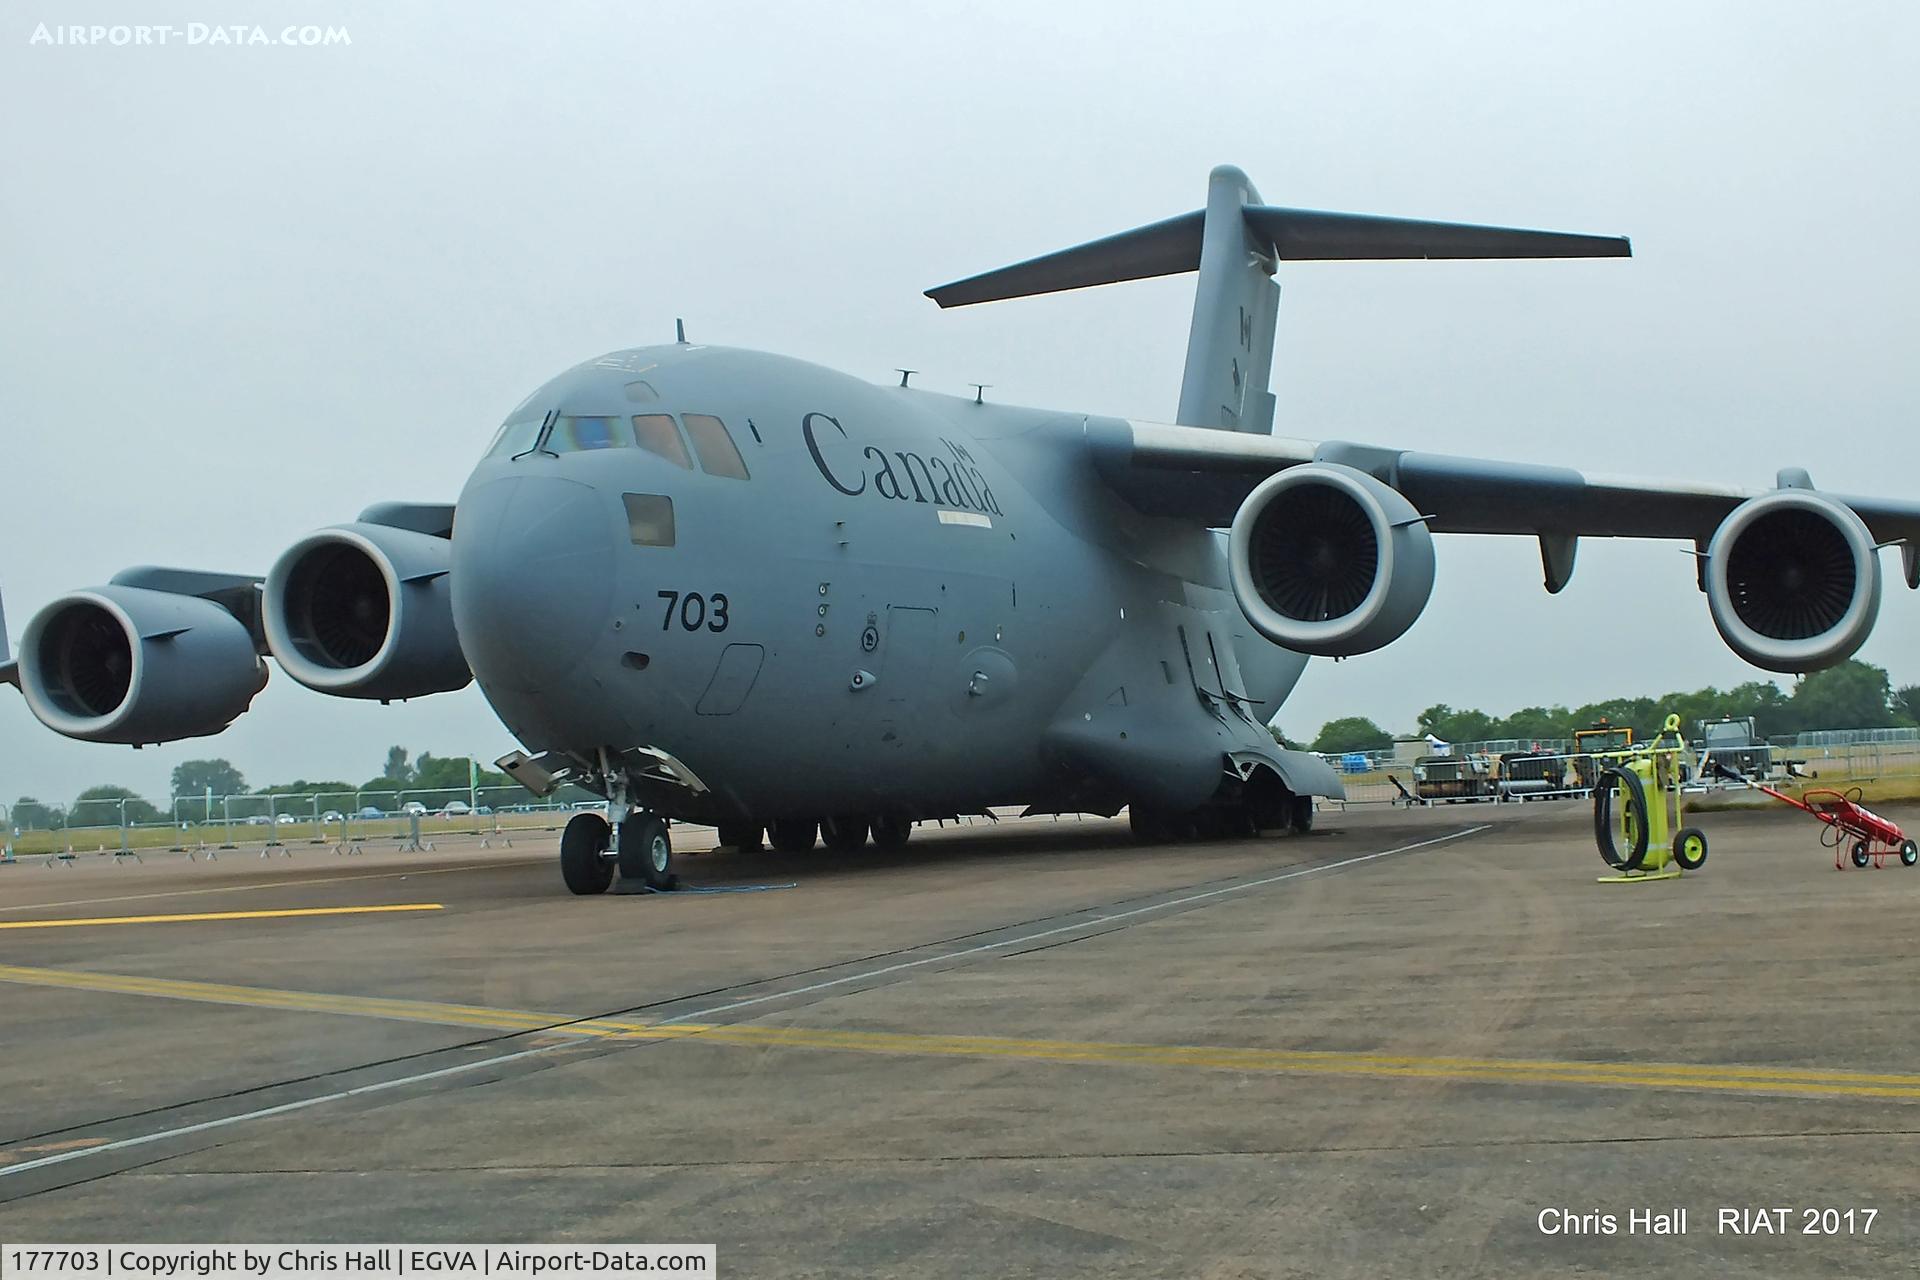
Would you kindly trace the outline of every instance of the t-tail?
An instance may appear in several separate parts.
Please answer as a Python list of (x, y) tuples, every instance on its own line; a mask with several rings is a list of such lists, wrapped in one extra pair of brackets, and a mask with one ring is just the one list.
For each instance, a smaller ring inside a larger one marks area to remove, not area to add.
[(1623, 257), (1631, 254), (1627, 238), (1551, 232), (1265, 206), (1245, 173), (1230, 165), (1212, 170), (1206, 208), (926, 291), (943, 308), (1194, 271), (1199, 272), (1177, 423), (1264, 434), (1273, 431), (1274, 401), (1269, 382), (1280, 288), (1273, 279), (1278, 260), (1314, 260)]

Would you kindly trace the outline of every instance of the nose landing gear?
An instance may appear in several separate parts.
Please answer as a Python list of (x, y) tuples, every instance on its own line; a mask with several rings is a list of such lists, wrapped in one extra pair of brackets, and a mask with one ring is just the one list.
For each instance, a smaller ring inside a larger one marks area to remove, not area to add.
[(617, 859), (622, 881), (631, 881), (657, 891), (674, 889), (679, 882), (673, 870), (673, 856), (667, 823), (657, 815), (643, 810), (635, 810), (621, 824)]
[(596, 813), (579, 813), (572, 817), (563, 831), (560, 843), (560, 862), (563, 879), (568, 889), (577, 896), (603, 893), (611, 886), (615, 865), (605, 856), (610, 844), (610, 828), (605, 819)]
[(604, 894), (612, 885), (616, 867), (623, 882), (659, 891), (677, 888), (668, 823), (658, 815), (645, 810), (632, 810), (620, 823), (617, 849), (612, 839), (613, 829), (605, 817), (596, 813), (580, 813), (571, 818), (563, 832), (560, 844), (560, 862), (564, 884), (575, 895)]

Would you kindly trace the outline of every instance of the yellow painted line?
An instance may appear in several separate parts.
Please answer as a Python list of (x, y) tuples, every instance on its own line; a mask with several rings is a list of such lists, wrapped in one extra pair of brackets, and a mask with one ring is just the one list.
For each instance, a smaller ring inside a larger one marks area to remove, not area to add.
[(1761, 1092), (1920, 1100), (1920, 1076), (1827, 1069), (1761, 1068), (1729, 1064), (1643, 1063), (1453, 1057), (1377, 1053), (1141, 1044), (835, 1030), (738, 1024), (655, 1023), (617, 1018), (573, 1019), (567, 1014), (419, 1001), (316, 993), (0, 964), (0, 982), (290, 1011), (366, 1017), (512, 1032), (543, 1031), (627, 1041), (689, 1039), (736, 1046), (1061, 1063), (1195, 1068), (1265, 1074), (1313, 1074), (1533, 1085), (1674, 1088), (1743, 1093)]
[(429, 1002), (326, 994), (46, 968), (0, 965), (0, 981), (29, 985), (299, 1012), (325, 1013), (506, 1030), (538, 1030), (555, 1021), (565, 1021), (565, 1016)]
[(72, 900), (65, 900), (0, 906), (0, 913), (36, 910), (50, 910), (65, 907), (187, 896), (198, 896), (390, 878), (400, 879), (458, 873), (464, 871), (547, 865), (548, 859), (502, 860), (496, 862), (444, 867), (416, 867), (409, 870), (291, 879), (272, 877), (248, 884), (215, 886)]
[(1507, 1059), (1461, 1059), (1353, 1053), (1111, 1043), (1006, 1040), (986, 1037), (945, 1037), (909, 1034), (823, 1031), (738, 1025), (704, 1026), (674, 1025), (632, 1030), (631, 1038), (666, 1038), (689, 1030), (701, 1039), (729, 1043), (907, 1055), (1013, 1059), (1044, 1062), (1193, 1067), (1259, 1073), (1302, 1073), (1520, 1084), (1576, 1084), (1696, 1089), (1739, 1092), (1785, 1092), (1920, 1100), (1920, 1076), (1833, 1071), (1755, 1069), (1721, 1064), (1645, 1064)]
[(0, 930), (8, 930), (221, 921), (252, 920), (437, 911), (444, 909), (442, 904), (429, 903), (319, 908), (285, 909), (222, 912), (13, 921), (0, 921)]

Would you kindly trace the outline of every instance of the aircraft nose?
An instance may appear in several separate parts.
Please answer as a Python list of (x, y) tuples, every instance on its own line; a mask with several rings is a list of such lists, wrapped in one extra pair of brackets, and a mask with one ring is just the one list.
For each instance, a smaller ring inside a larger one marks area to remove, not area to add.
[(587, 484), (553, 477), (516, 476), (487, 481), (464, 492), (457, 508), (451, 570), (452, 603), (463, 650), (481, 684), (537, 689), (567, 672), (584, 656), (605, 627), (611, 598), (614, 549), (620, 532), (605, 495)]

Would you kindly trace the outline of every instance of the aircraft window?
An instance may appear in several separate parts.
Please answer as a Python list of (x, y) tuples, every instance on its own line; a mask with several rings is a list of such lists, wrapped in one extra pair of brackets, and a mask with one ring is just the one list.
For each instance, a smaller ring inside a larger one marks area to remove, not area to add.
[(583, 416), (562, 415), (556, 418), (548, 440), (548, 447), (558, 453), (593, 450), (630, 446), (632, 442), (620, 417), (599, 415)]
[(710, 474), (729, 478), (748, 479), (748, 470), (723, 422), (715, 416), (688, 414), (682, 417), (703, 469)]
[(501, 427), (485, 455), (491, 457), (508, 457), (531, 450), (537, 441), (544, 419), (535, 418), (507, 422)]
[(632, 422), (641, 448), (648, 450), (672, 462), (681, 468), (691, 470), (692, 466), (685, 444), (670, 414), (635, 415)]
[(663, 495), (637, 494), (627, 493), (623, 498), (629, 520), (631, 541), (635, 546), (675, 546), (675, 523), (671, 498)]

